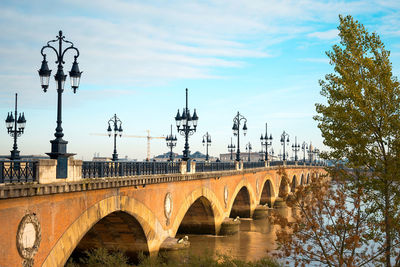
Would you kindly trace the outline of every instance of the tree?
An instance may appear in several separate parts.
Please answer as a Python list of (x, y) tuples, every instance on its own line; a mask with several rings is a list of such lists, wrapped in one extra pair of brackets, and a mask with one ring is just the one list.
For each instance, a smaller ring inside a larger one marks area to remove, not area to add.
[[(319, 177), (314, 173), (311, 177), (311, 184), (305, 186), (301, 185), (287, 200), (287, 204), (292, 210), (292, 215), (288, 218), (275, 210), (272, 221), (281, 227), (276, 233), (279, 246), (277, 256), (288, 259), (288, 265), (290, 258), (295, 265), (307, 266), (311, 263), (326, 266), (377, 266), (377, 260), (383, 252), (374, 246), (374, 241), (370, 234), (373, 226), (370, 220), (373, 214), (365, 211), (371, 204), (363, 202), (365, 199), (362, 187), (352, 186), (340, 179), (332, 181), (325, 176)], [(338, 177), (338, 173), (333, 173), (333, 178)], [(282, 177), (288, 176), (283, 170)]]
[(319, 122), (318, 126), (321, 130), (324, 142), (331, 150), (324, 157), (344, 162), (344, 167), (353, 170), (358, 170), (361, 175), (356, 175), (352, 172), (342, 172), (342, 178), (363, 190), (363, 202), (372, 204), (362, 212), (369, 212), (375, 216), (369, 216), (370, 223), (374, 225), (370, 236), (385, 253), (381, 260), (389, 267), (395, 259), (396, 265), (400, 265), (399, 248), (399, 237), (400, 169), (400, 90), (399, 83), (392, 73), (392, 66), (389, 58), (390, 52), (386, 50), (384, 44), (376, 33), (369, 33), (362, 24), (355, 20), (350, 16), (339, 16), (340, 23), (339, 30), (340, 44), (333, 46), (332, 50), (326, 53), (330, 60), (330, 64), (334, 66), (334, 73), (328, 74), (320, 81), (321, 93), (326, 99), (326, 104), (316, 104), (316, 109), (319, 114), (313, 118)]

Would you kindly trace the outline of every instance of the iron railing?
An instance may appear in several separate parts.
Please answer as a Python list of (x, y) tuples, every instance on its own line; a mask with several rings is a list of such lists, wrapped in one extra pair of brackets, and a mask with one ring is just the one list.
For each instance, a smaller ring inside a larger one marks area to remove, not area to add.
[(180, 164), (177, 162), (104, 162), (84, 161), (82, 167), (82, 178), (91, 178), (114, 177), (132, 176), (141, 175), (163, 174), (174, 173), (180, 173)]
[(13, 161), (0, 161), (0, 183), (12, 183), (29, 182), (33, 182), (37, 180), (37, 162), (33, 161), (22, 161), (17, 160)]
[[(116, 177), (134, 176), (145, 175), (163, 174), (180, 173), (180, 162), (106, 162), (84, 161), (82, 167), (82, 178), (93, 178)], [(235, 170), (235, 162), (204, 162), (200, 161), (195, 163), (195, 172), (203, 172), (222, 171)], [(243, 162), (243, 168), (246, 169), (265, 167), (265, 161), (259, 161), (257, 162)], [(273, 161), (268, 164), (271, 166), (276, 166), (283, 165), (283, 161)], [(285, 165), (295, 165), (295, 161), (287, 161)]]
[(196, 172), (203, 172), (218, 171), (231, 170), (235, 170), (235, 163), (233, 162), (196, 162)]
[(265, 162), (263, 161), (258, 161), (252, 162), (244, 161), (243, 163), (243, 167), (244, 169), (255, 168), (265, 167)]

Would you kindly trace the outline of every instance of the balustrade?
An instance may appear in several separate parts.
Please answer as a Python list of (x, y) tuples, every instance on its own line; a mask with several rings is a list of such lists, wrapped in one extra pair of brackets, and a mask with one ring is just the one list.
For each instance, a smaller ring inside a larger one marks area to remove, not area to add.
[(235, 170), (235, 166), (234, 162), (196, 162), (196, 172), (203, 172), (218, 171)]
[(25, 161), (15, 160), (13, 161), (0, 161), (0, 183), (14, 183), (29, 182), (33, 182), (37, 180), (37, 171), (36, 173), (37, 166), (37, 162), (31, 161)]

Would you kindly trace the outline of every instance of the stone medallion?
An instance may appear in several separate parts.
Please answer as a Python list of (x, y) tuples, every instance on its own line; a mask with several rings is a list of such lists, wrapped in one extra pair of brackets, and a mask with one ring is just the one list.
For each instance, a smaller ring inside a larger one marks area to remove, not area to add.
[(164, 211), (166, 218), (166, 225), (169, 225), (170, 221), (170, 218), (172, 213), (173, 205), (172, 196), (170, 192), (168, 192), (165, 197), (164, 202)]
[(224, 188), (224, 195), (225, 209), (227, 207), (228, 199), (228, 188), (226, 185)]
[(41, 241), (41, 229), (40, 224), (37, 217), (35, 213), (31, 213), (24, 216), (21, 221), (18, 227), (17, 236), (17, 248), (20, 255), (24, 259), (22, 264), (24, 267), (28, 267), (33, 266), (34, 261), (33, 258), (37, 252)]

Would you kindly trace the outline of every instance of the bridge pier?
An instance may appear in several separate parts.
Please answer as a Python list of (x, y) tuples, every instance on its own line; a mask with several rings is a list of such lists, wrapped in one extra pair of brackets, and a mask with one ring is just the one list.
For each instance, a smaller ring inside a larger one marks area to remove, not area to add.
[(237, 233), (238, 232), (239, 232), (240, 225), (240, 221), (238, 218), (232, 219), (234, 218), (225, 218), (223, 222), (221, 223), (220, 230), (218, 234), (219, 235), (223, 236), (228, 235), (232, 235)]
[(285, 199), (282, 197), (278, 197), (275, 199), (274, 206), (272, 207), (277, 208), (282, 208), (287, 207), (287, 205)]
[(271, 209), (267, 204), (265, 205), (258, 205), (255, 210), (253, 214), (253, 219), (256, 220), (267, 218), (269, 217), (272, 207)]
[(69, 157), (67, 167), (67, 178), (56, 178), (57, 168), (57, 164), (58, 164), (56, 159), (39, 159), (37, 163), (37, 167), (36, 172), (37, 172), (36, 177), (38, 177), (38, 184), (48, 184), (62, 182), (76, 182), (82, 180), (82, 164), (83, 164), (82, 160), (76, 160), (72, 157)]

